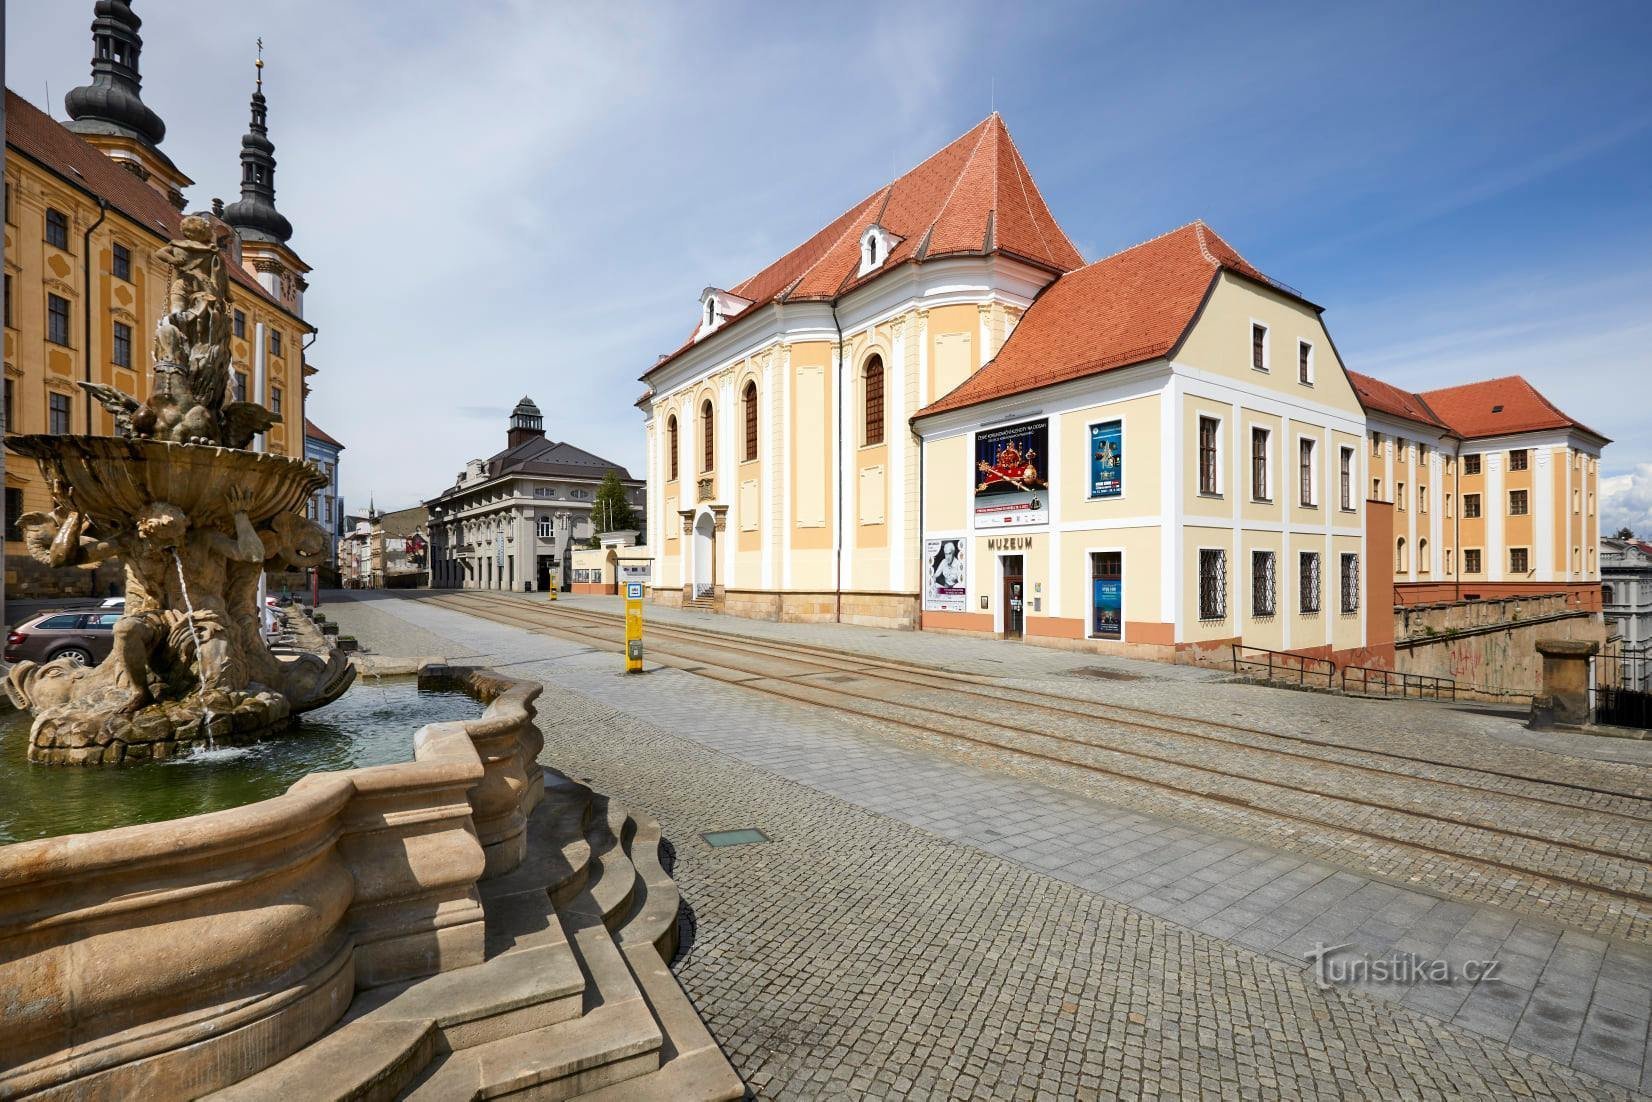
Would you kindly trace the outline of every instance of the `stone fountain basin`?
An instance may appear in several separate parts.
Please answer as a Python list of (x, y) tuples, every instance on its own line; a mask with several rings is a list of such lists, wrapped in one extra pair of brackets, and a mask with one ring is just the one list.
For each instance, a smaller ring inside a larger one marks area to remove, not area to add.
[(477, 669), (436, 667), (421, 674), (421, 686), (461, 689), (487, 703), (479, 719), (428, 724), (414, 735), (415, 761), (306, 775), (280, 796), (240, 807), (180, 819), (0, 846), (0, 1008), (5, 1008), (6, 1044), (0, 1047), (0, 1099), (31, 1094), (50, 1098), (197, 1097), (251, 1075), (314, 1040), (346, 1012), (354, 992), (476, 964), (484, 958), (485, 925), (477, 882), (506, 875), (524, 861), (526, 817), (545, 791), (534, 705), (540, 686)]
[(77, 509), (100, 524), (119, 529), (131, 524), (131, 518), (155, 501), (166, 502), (181, 508), (196, 527), (229, 521), (230, 514), (224, 500), (226, 489), (239, 488), (252, 496), (248, 517), (255, 525), (282, 513), (303, 512), (309, 496), (327, 484), (326, 479), (312, 464), (285, 456), (211, 446), (117, 437), (32, 434), (9, 437), (6, 444), (19, 454), (36, 459), (45, 477), (58, 479), (69, 485)]

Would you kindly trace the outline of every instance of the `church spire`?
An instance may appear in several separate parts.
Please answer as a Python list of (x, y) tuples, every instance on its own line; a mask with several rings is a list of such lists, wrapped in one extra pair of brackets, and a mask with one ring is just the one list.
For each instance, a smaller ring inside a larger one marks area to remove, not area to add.
[(273, 144), (268, 136), (266, 99), (262, 91), (262, 38), (258, 42), (258, 57), (255, 63), (255, 89), (251, 97), (249, 130), (243, 137), (240, 157), (242, 168), (241, 199), (225, 208), (224, 221), (236, 230), (243, 241), (251, 240), (283, 244), (291, 237), (293, 230), (289, 221), (276, 210), (274, 179), (276, 163)]
[(165, 138), (165, 122), (141, 100), (139, 58), (143, 41), (138, 33), (142, 21), (131, 9), (129, 0), (96, 0), (92, 30), (94, 42), (91, 83), (69, 91), (64, 102), (71, 121), (69, 128), (81, 134), (132, 139), (153, 149)]

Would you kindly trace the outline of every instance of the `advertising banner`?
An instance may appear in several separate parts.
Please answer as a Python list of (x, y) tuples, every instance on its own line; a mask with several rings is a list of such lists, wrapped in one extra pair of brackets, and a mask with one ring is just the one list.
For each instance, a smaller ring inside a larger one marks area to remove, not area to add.
[(925, 566), (923, 607), (927, 611), (966, 611), (965, 541), (953, 538), (925, 539), (924, 546)]
[(1090, 426), (1090, 498), (1116, 498), (1122, 495), (1122, 420), (1112, 420)]
[(1117, 640), (1122, 638), (1122, 578), (1094, 578), (1092, 582), (1093, 590), (1093, 634), (1096, 638)]
[(1048, 422), (1042, 419), (977, 431), (975, 438), (975, 527), (987, 528), (1048, 523), (1048, 486), (1046, 475), (1048, 444)]

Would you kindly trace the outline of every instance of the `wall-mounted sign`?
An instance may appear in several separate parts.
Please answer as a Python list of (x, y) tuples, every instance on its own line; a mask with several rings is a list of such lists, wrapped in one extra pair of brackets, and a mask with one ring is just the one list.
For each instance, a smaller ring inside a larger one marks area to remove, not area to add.
[(649, 561), (623, 561), (619, 563), (619, 580), (626, 582), (634, 582), (647, 583), (650, 579), (651, 570)]
[(966, 600), (965, 541), (953, 538), (925, 539), (924, 610), (965, 612)]
[(1122, 495), (1122, 421), (1112, 420), (1090, 426), (1090, 484), (1089, 497), (1094, 498), (1115, 498)]
[(1048, 523), (1048, 485), (1045, 472), (1048, 448), (1048, 421), (1040, 419), (979, 431), (975, 435), (975, 524), (978, 529)]
[(988, 537), (987, 546), (989, 550), (998, 551), (1013, 551), (1030, 549), (1033, 545), (1033, 536), (1004, 536), (1002, 537)]

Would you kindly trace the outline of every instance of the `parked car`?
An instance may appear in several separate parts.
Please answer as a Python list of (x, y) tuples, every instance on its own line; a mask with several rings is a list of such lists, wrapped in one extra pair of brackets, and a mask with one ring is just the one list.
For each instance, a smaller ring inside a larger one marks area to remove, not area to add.
[(101, 662), (112, 650), (112, 629), (122, 614), (118, 611), (75, 611), (53, 610), (37, 614), (19, 625), (7, 635), (3, 658), (8, 664), (28, 660), (42, 663), (58, 658), (68, 658), (77, 664), (92, 665)]

